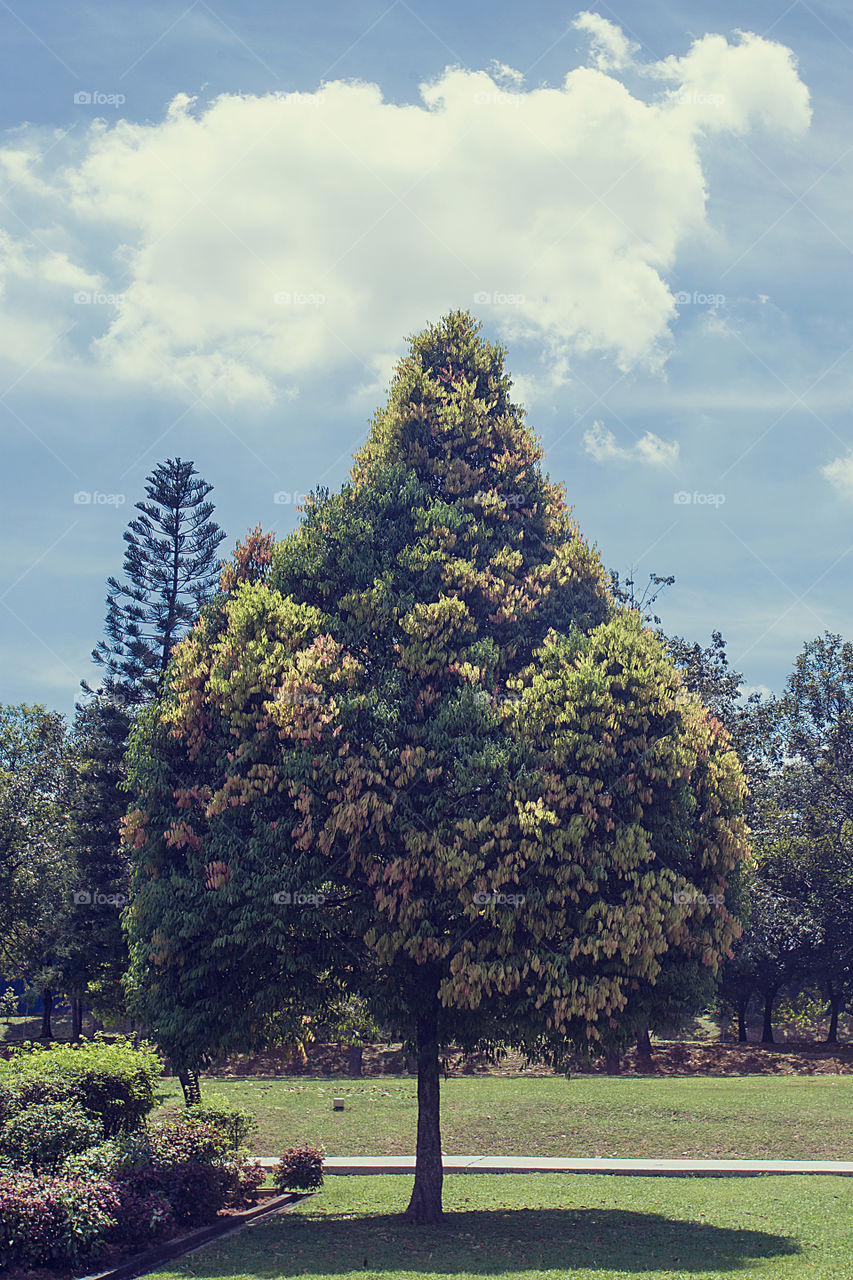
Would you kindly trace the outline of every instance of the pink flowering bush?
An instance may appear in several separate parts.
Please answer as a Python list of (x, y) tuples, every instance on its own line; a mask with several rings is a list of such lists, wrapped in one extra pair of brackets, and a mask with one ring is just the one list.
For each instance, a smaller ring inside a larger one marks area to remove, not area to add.
[(21, 1169), (0, 1171), (0, 1267), (15, 1265), (58, 1265), (74, 1263), (99, 1253), (116, 1223), (120, 1200), (116, 1188), (105, 1180), (87, 1180), (57, 1176), (39, 1177)]
[[(62, 1108), (54, 1102), (35, 1104), (13, 1114), (4, 1131), (16, 1138), (16, 1147), (4, 1155), (19, 1162), (31, 1145), (35, 1152), (29, 1168), (0, 1167), (0, 1267), (65, 1265), (96, 1256), (107, 1244), (142, 1249), (179, 1231), (212, 1221), (223, 1208), (242, 1207), (264, 1178), (263, 1170), (240, 1149), (234, 1152), (224, 1131), (187, 1114), (155, 1126), (139, 1128), (67, 1155), (57, 1173), (54, 1167)], [(88, 1136), (101, 1137), (103, 1128), (81, 1109), (69, 1131), (71, 1149)], [(37, 1121), (45, 1130), (39, 1138)]]

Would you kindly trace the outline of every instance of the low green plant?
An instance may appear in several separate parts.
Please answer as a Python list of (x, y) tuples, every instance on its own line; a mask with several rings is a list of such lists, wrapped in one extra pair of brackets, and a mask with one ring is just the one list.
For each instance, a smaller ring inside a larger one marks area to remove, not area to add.
[(210, 1095), (199, 1103), (193, 1104), (187, 1109), (185, 1114), (215, 1128), (223, 1134), (234, 1152), (245, 1146), (250, 1135), (255, 1134), (259, 1128), (258, 1122), (252, 1111), (235, 1105), (219, 1095)]
[(131, 1213), (142, 1216), (165, 1204), (173, 1221), (191, 1225), (212, 1219), (222, 1208), (241, 1206), (263, 1180), (263, 1169), (240, 1152), (229, 1151), (227, 1138), (216, 1128), (182, 1112), (178, 1117), (104, 1142), (81, 1154), (69, 1158), (62, 1167), (63, 1176), (106, 1180), (118, 1187), (122, 1202)]
[(775, 1017), (778, 1024), (791, 1026), (799, 1033), (803, 1035), (815, 1036), (820, 1034), (823, 1023), (827, 1015), (827, 1000), (819, 991), (805, 989), (792, 993), (785, 993), (776, 1002)]
[(59, 1102), (31, 1104), (12, 1115), (0, 1128), (0, 1147), (6, 1159), (16, 1167), (53, 1174), (68, 1156), (84, 1151), (103, 1140), (104, 1132), (101, 1122), (78, 1105), (69, 1105)]

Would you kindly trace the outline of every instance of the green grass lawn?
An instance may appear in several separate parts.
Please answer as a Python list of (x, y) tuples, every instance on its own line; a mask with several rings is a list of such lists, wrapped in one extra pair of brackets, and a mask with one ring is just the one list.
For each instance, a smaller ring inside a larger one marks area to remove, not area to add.
[[(459, 1077), (442, 1082), (442, 1134), (444, 1153), (535, 1156), (702, 1157), (852, 1159), (853, 1155), (853, 1075), (808, 1077), (648, 1078), (579, 1076), (571, 1079)], [(407, 1076), (358, 1080), (346, 1079), (205, 1080), (202, 1093), (216, 1092), (254, 1111), (262, 1127), (252, 1146), (255, 1154), (274, 1156), (289, 1145), (322, 1144), (328, 1155), (386, 1155), (414, 1153), (417, 1109), (415, 1080)], [(164, 1101), (174, 1106), (183, 1099), (177, 1081), (166, 1080), (162, 1090)], [(345, 1111), (332, 1112), (332, 1097), (345, 1098)]]
[[(38, 1039), (41, 1029), (43, 1015), (39, 1014), (21, 1015), (0, 1022), (0, 1041), (23, 1039)], [(52, 1018), (52, 1027), (53, 1035), (58, 1038), (70, 1038), (72, 1031), (70, 1013), (55, 1014)], [(87, 1017), (87, 1027), (91, 1020)]]
[(324, 1190), (295, 1210), (272, 1217), (154, 1273), (163, 1280), (215, 1280), (263, 1280), (299, 1276), (304, 1280), (341, 1280), (355, 1276), (386, 1280), (512, 1276), (517, 1280), (612, 1280), (635, 1276), (653, 1280), (729, 1280), (740, 1275), (752, 1280), (851, 1280), (853, 1180), (831, 1177), (687, 1179), (546, 1175), (456, 1175), (445, 1178), (445, 1222), (434, 1228), (413, 1227), (399, 1219), (412, 1188), (409, 1177), (330, 1177)]

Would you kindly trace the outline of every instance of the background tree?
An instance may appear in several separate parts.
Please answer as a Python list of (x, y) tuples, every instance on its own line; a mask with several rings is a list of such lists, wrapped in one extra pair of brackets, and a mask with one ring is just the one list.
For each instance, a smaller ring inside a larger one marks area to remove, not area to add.
[(71, 886), (66, 837), (67, 805), (70, 779), (66, 745), (66, 725), (62, 716), (39, 705), (19, 704), (0, 707), (0, 968), (6, 978), (18, 978), (41, 991), (43, 1002), (43, 1036), (51, 1036), (51, 1011), (62, 939), (61, 921)]
[(853, 646), (828, 633), (804, 646), (781, 699), (750, 700), (735, 725), (750, 782), (748, 813), (756, 862), (748, 882), (749, 916), (745, 935), (723, 973), (723, 991), (745, 1029), (746, 1004), (752, 991), (761, 993), (764, 1005), (762, 1040), (773, 1042), (773, 1004), (784, 989), (818, 987), (827, 1001), (829, 1017), (828, 1042), (837, 1041), (838, 1017), (850, 993), (853, 974), (853, 845), (851, 758), (853, 708)]
[(136, 706), (159, 690), (172, 649), (193, 622), (215, 586), (220, 566), (215, 553), (225, 534), (211, 518), (215, 505), (205, 500), (213, 487), (200, 478), (192, 462), (175, 458), (158, 465), (146, 480), (148, 500), (134, 504), (141, 514), (130, 522), (123, 538), (127, 544), (124, 561), (125, 583), (109, 577), (105, 628), (107, 635), (92, 652), (92, 659), (105, 668), (104, 684), (109, 693), (121, 695), (128, 706)]
[(827, 999), (830, 1020), (827, 1041), (837, 1041), (838, 1015), (853, 991), (853, 731), (853, 644), (827, 632), (805, 645), (788, 680), (780, 708), (778, 749), (781, 802), (789, 826), (795, 829), (799, 840), (802, 893), (814, 925), (810, 975), (816, 981)]
[(853, 850), (851, 825), (845, 822), (841, 831), (830, 836), (831, 823), (819, 819), (820, 810), (810, 809), (807, 815), (806, 837), (808, 842), (802, 864), (803, 894), (806, 909), (813, 923), (814, 933), (811, 941), (807, 976), (820, 990), (827, 1003), (829, 1018), (826, 1039), (827, 1044), (837, 1044), (839, 1016), (853, 996)]
[(661, 626), (661, 618), (653, 612), (653, 607), (659, 597), (667, 587), (674, 585), (676, 580), (674, 575), (664, 576), (651, 572), (641, 592), (636, 581), (636, 568), (631, 568), (623, 579), (615, 569), (610, 571), (610, 589), (614, 600), (629, 609), (637, 611), (645, 622), (653, 622), (657, 628)]
[(726, 650), (726, 641), (716, 629), (712, 634), (710, 643), (705, 647), (676, 636), (666, 638), (666, 646), (686, 688), (697, 696), (702, 702), (725, 726), (731, 735), (735, 735), (744, 711), (744, 702), (741, 692), (744, 676), (731, 668)]
[(737, 1022), (737, 1043), (748, 1043), (748, 1016), (751, 1001), (756, 991), (755, 980), (755, 967), (750, 947), (751, 940), (748, 909), (742, 907), (739, 916), (743, 929), (742, 937), (734, 943), (732, 956), (724, 961), (719, 976), (717, 988), (717, 1007), (722, 1016), (733, 1014)]
[(98, 1018), (110, 1021), (122, 1016), (124, 999), (121, 983), (128, 964), (126, 940), (121, 927), (121, 911), (129, 892), (128, 858), (120, 842), (120, 823), (129, 802), (122, 784), (125, 777), (124, 756), (131, 719), (127, 711), (102, 691), (77, 706), (71, 742), (73, 769), (69, 798), (67, 840), (78, 898), (70, 895), (64, 923), (63, 973), (65, 985), (71, 996), (73, 1036), (81, 1034), (83, 1001), (87, 999)]
[[(601, 562), (572, 521), (561, 490), (540, 472), (541, 450), (512, 401), (501, 349), (481, 340), (472, 317), (456, 312), (415, 337), (341, 494), (314, 496), (297, 531), (276, 548), (269, 577), (232, 583), (178, 648), (161, 700), (142, 716), (133, 746), (134, 808), (124, 835), (133, 852), (135, 894), (128, 920), (139, 999), (169, 1053), (194, 1066), (205, 1052), (264, 1032), (264, 1019), (288, 990), (296, 1006), (313, 997), (324, 973), (367, 1000), (372, 1014), (415, 1048), (418, 1062), (417, 1162), (409, 1218), (426, 1223), (440, 1218), (442, 1171), (439, 1108), (439, 1043), (491, 1050), (509, 1044), (559, 1065), (579, 1046), (605, 1051), (642, 982), (653, 982), (668, 946), (679, 945), (713, 971), (737, 929), (732, 919), (705, 906), (742, 853), (738, 763), (699, 703), (684, 691), (659, 641), (629, 612), (613, 606)], [(679, 869), (659, 859), (646, 813), (669, 819), (679, 850)], [(275, 898), (276, 883), (291, 895), (285, 912)]]
[(78, 705), (75, 723), (75, 782), (71, 799), (70, 847), (80, 884), (96, 898), (92, 903), (76, 903), (67, 920), (66, 980), (71, 991), (74, 1028), (78, 1034), (84, 995), (98, 1015), (116, 1019), (123, 1011), (122, 979), (127, 967), (127, 949), (120, 923), (120, 911), (112, 901), (97, 901), (126, 895), (129, 888), (128, 858), (120, 843), (119, 823), (127, 808), (124, 757), (134, 712), (158, 690), (174, 646), (192, 624), (213, 589), (219, 568), (216, 552), (225, 535), (213, 520), (214, 504), (206, 500), (213, 487), (200, 478), (193, 463), (176, 458), (159, 464), (146, 479), (147, 500), (135, 504), (141, 514), (131, 521), (125, 533), (124, 583), (108, 578), (106, 635), (91, 655), (104, 670), (103, 688), (94, 691), (83, 681), (88, 700)]
[(789, 892), (791, 878), (765, 865), (749, 885), (749, 917), (746, 938), (746, 953), (750, 960), (754, 987), (763, 1001), (762, 1043), (773, 1043), (773, 1008), (778, 994), (806, 969), (814, 934), (814, 923), (802, 898), (794, 892)]
[[(632, 575), (616, 587), (618, 597), (647, 621), (655, 621), (685, 690), (696, 697), (719, 722), (721, 739), (727, 735), (733, 749), (743, 738), (741, 728), (746, 706), (740, 692), (744, 677), (730, 667), (722, 634), (715, 630), (707, 647), (678, 637), (663, 637), (659, 618), (649, 612), (662, 590), (673, 584), (675, 578), (652, 574), (642, 593), (638, 595)], [(650, 1033), (669, 1038), (680, 1033), (699, 1013), (713, 1002), (719, 976), (682, 949), (672, 946), (661, 959), (661, 970), (653, 984), (646, 984), (642, 997), (635, 1000), (637, 1014), (636, 1042), (638, 1061), (648, 1070), (654, 1069)], [(668, 865), (677, 871), (690, 842), (666, 818), (655, 835), (658, 857), (666, 856)], [(739, 866), (731, 870), (725, 891), (708, 894), (708, 910), (721, 910), (739, 920), (743, 904)], [(616, 1070), (618, 1059), (614, 1057), (610, 1070)], [(654, 827), (655, 815), (649, 816)]]

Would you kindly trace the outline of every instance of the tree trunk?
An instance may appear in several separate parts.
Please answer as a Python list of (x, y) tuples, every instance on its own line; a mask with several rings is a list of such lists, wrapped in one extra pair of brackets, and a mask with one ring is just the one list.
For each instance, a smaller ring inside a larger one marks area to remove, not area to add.
[(80, 1039), (82, 1031), (83, 1004), (79, 989), (74, 988), (72, 992), (71, 1001), (72, 1035), (72, 1039), (76, 1041)]
[(775, 990), (764, 995), (764, 1009), (762, 1039), (762, 1043), (769, 1044), (774, 1043), (774, 1039), (772, 1025), (772, 1011), (775, 998), (777, 993)]
[(179, 1080), (183, 1090), (185, 1101), (185, 1105), (188, 1107), (201, 1101), (200, 1087), (200, 1083), (198, 1075), (195, 1071), (183, 1070), (178, 1073)]
[(830, 1003), (830, 1024), (825, 1043), (834, 1045), (838, 1043), (837, 1035), (839, 1014), (841, 1002), (841, 997), (839, 992), (834, 991), (832, 985), (828, 983), (828, 992)]
[(363, 1045), (350, 1045), (348, 1051), (348, 1074), (351, 1076), (361, 1076), (362, 1072), (363, 1049)]
[(53, 1004), (53, 993), (51, 989), (46, 988), (42, 990), (43, 1013), (42, 1014), (42, 1024), (40, 1036), (41, 1039), (52, 1039), (51, 1017)]
[(746, 1019), (746, 1014), (748, 1001), (739, 1004), (737, 1008), (738, 1030), (738, 1043), (747, 1043), (748, 1039)]
[(611, 1075), (616, 1075), (620, 1074), (621, 1068), (621, 1056), (619, 1052), (609, 1052), (605, 1058), (605, 1066), (606, 1074)]
[(648, 1027), (645, 1026), (638, 1031), (637, 1038), (637, 1045), (638, 1064), (650, 1070), (653, 1069), (652, 1049)]
[(426, 998), (424, 1011), (418, 1017), (417, 1041), (418, 1053), (418, 1114), (415, 1183), (405, 1218), (423, 1225), (438, 1223), (442, 1220), (442, 1195), (443, 1173), (440, 1127), (440, 1082), (438, 1044), (438, 1009), (437, 992)]

